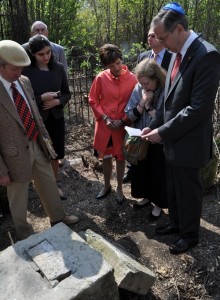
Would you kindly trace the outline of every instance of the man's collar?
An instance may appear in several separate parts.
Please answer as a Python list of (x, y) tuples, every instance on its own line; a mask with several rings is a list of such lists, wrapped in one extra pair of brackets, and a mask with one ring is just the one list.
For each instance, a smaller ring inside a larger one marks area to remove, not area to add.
[[(9, 91), (11, 87), (12, 82), (10, 82), (5, 79), (0, 75), (0, 80), (3, 84), (7, 91)], [(17, 80), (13, 82), (16, 84), (17, 87), (18, 85), (19, 84)]]
[[(164, 57), (163, 56), (166, 50), (166, 48), (164, 48), (159, 52), (156, 54), (160, 57)], [(153, 49), (152, 50), (152, 54), (153, 54), (155, 53)], [(153, 56), (153, 55), (152, 55), (152, 56)]]
[(182, 54), (182, 58), (184, 56), (187, 50), (192, 43), (198, 36), (193, 30), (190, 30), (190, 34), (186, 40), (180, 52)]

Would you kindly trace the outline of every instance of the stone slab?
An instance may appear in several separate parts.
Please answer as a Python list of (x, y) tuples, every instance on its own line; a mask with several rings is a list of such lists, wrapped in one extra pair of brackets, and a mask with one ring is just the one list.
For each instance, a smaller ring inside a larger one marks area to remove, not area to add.
[(44, 274), (48, 281), (58, 280), (58, 281), (64, 278), (64, 277), (68, 277), (71, 273), (71, 272), (70, 268), (67, 268), (63, 259), (62, 254), (61, 252), (56, 250), (49, 241), (45, 240), (43, 240), (43, 241), (34, 246), (27, 250), (28, 254), (38, 267), (40, 271)]
[[(7, 300), (13, 299), (20, 300), (68, 300), (72, 299), (77, 300), (119, 300), (117, 285), (113, 275), (113, 269), (105, 260), (101, 254), (87, 244), (82, 238), (63, 223), (58, 224), (42, 233), (36, 234), (31, 236), (27, 239), (19, 242), (9, 247), (0, 254), (0, 300)], [(53, 269), (53, 262), (55, 267)]]
[(84, 232), (80, 232), (79, 235), (86, 240), (86, 242), (103, 255), (105, 259), (114, 269), (114, 273), (115, 279), (119, 287), (132, 292), (143, 295), (146, 295), (149, 290), (154, 283), (156, 279), (154, 273), (145, 266), (136, 261), (134, 258), (119, 246), (117, 246), (101, 236), (92, 231), (88, 229)]

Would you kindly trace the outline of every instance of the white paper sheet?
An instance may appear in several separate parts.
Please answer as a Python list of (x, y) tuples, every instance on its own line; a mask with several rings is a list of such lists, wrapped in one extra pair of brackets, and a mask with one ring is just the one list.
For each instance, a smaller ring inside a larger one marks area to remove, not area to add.
[(130, 136), (140, 136), (141, 132), (141, 130), (139, 129), (134, 128), (126, 126), (125, 125), (125, 129), (129, 135)]

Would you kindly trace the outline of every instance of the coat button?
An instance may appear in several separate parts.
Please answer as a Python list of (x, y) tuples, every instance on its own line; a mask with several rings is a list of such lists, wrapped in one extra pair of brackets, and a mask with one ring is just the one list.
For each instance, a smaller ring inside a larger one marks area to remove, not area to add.
[(28, 146), (27, 144), (26, 149), (29, 149), (29, 145)]

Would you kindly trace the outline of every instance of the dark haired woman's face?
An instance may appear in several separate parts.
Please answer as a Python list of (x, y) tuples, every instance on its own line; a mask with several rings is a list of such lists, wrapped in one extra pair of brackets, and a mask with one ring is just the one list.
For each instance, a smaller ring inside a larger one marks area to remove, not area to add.
[(107, 65), (107, 68), (109, 68), (112, 74), (116, 77), (120, 76), (122, 69), (123, 63), (122, 65), (122, 60), (120, 58), (116, 59), (113, 63)]
[(42, 66), (43, 65), (48, 65), (49, 62), (51, 57), (51, 47), (49, 46), (45, 46), (44, 48), (34, 54), (34, 55), (36, 59), (37, 64)]

